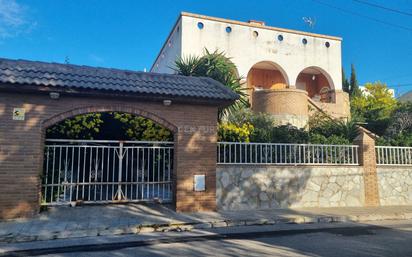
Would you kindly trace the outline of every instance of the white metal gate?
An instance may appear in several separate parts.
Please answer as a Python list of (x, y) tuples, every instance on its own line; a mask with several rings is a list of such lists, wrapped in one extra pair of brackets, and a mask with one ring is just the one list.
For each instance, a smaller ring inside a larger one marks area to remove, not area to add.
[(49, 205), (68, 204), (72, 202), (97, 203), (149, 201), (171, 202), (172, 195), (173, 142), (88, 140), (70, 140), (46, 139), (43, 175), (42, 180), (42, 205)]

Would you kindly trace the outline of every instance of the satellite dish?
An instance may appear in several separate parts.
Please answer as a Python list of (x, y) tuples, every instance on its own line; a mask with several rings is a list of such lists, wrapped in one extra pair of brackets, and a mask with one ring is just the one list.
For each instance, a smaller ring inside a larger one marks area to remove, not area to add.
[(316, 23), (316, 19), (311, 17), (302, 17), (302, 18), (305, 24), (306, 23), (312, 30), (315, 27)]

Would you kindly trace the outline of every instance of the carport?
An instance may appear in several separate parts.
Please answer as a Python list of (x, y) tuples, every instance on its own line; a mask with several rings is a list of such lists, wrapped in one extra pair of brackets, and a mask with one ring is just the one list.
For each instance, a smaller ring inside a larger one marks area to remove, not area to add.
[[(16, 60), (0, 59), (0, 218), (28, 217), (38, 213), (41, 202), (44, 197), (44, 180), (47, 158), (51, 158), (50, 147), (54, 148), (63, 164), (53, 163), (60, 166), (52, 177), (61, 176), (56, 186), (60, 190), (69, 190), (64, 194), (59, 192), (58, 199), (68, 196), (71, 191), (70, 201), (74, 194), (84, 193), (85, 189), (81, 191), (72, 189), (80, 185), (78, 177), (82, 176), (80, 165), (69, 174), (79, 172), (77, 178), (67, 182), (68, 160), (80, 162), (84, 159), (72, 157), (85, 153), (74, 150), (75, 141), (65, 142), (53, 142), (45, 137), (45, 129), (63, 120), (80, 114), (106, 112), (124, 112), (148, 118), (172, 131), (174, 135), (174, 142), (170, 145), (157, 144), (156, 147), (166, 147), (156, 153), (174, 159), (158, 165), (146, 166), (157, 171), (164, 167), (170, 173), (154, 173), (153, 182), (162, 183), (159, 187), (170, 181), (170, 198), (178, 212), (212, 211), (216, 209), (215, 191), (216, 153), (216, 130), (218, 109), (231, 104), (238, 96), (218, 82), (208, 78), (201, 78), (72, 65)], [(136, 144), (143, 142), (109, 142), (115, 145), (112, 156), (105, 154), (105, 150), (95, 151), (93, 161), (112, 158), (116, 156), (120, 158), (109, 172), (122, 173), (125, 166), (137, 163), (131, 153), (137, 153)], [(117, 189), (110, 190), (106, 189), (106, 202), (127, 201), (135, 195), (126, 194), (121, 184), (123, 175), (117, 175), (116, 182)], [(204, 178), (205, 188), (197, 191), (194, 186), (194, 176), (199, 174), (200, 181)], [(141, 182), (132, 179), (130, 183), (136, 186), (133, 190), (149, 195), (147, 189), (138, 191), (137, 184)], [(104, 189), (96, 187), (91, 196)], [(89, 196), (90, 203), (99, 198)], [(166, 155), (167, 149), (172, 150), (173, 154)], [(123, 161), (123, 158), (132, 158), (131, 162)], [(157, 195), (142, 200), (154, 200)], [(94, 164), (91, 160), (83, 166)], [(101, 179), (100, 184), (108, 182)], [(170, 180), (165, 179), (170, 175)]]

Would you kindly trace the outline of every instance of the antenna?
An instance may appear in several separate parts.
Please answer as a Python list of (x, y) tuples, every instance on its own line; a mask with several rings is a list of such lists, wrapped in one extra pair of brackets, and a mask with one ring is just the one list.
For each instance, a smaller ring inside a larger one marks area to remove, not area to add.
[(311, 17), (302, 17), (302, 18), (305, 24), (306, 23), (312, 30), (315, 27), (316, 23), (316, 19)]

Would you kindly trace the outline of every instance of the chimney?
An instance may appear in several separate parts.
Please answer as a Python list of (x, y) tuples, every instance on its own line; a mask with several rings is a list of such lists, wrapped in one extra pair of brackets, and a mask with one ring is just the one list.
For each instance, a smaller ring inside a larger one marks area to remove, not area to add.
[(264, 21), (250, 20), (249, 19), (248, 23), (254, 25), (265, 26), (265, 22)]

